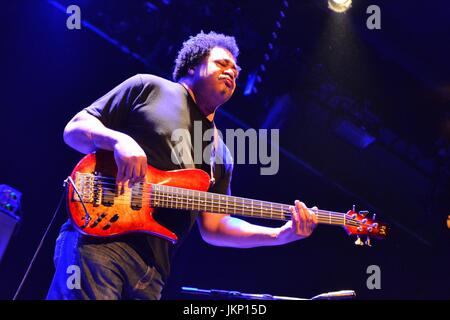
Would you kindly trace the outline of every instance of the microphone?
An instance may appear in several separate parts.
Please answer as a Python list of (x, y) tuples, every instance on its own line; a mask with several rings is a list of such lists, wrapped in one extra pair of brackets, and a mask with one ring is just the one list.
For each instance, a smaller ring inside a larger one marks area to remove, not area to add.
[(337, 291), (320, 294), (310, 299), (313, 300), (339, 300), (348, 299), (352, 299), (357, 296), (356, 295), (355, 291), (351, 290), (340, 290), (342, 291)]

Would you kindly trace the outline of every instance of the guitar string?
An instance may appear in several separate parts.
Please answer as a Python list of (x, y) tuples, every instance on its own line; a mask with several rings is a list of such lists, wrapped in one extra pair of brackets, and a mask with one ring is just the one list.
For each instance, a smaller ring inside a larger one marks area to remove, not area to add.
[[(242, 215), (251, 217), (264, 218), (274, 220), (281, 220), (286, 221), (291, 220), (291, 216), (290, 212), (279, 213), (275, 215), (267, 213), (256, 214), (248, 208), (241, 208), (240, 211), (241, 214), (237, 213), (233, 215)], [(318, 222), (334, 225), (344, 225), (344, 219), (341, 217), (329, 217), (322, 215), (318, 215)], [(199, 209), (193, 208), (189, 208), (193, 203), (193, 202), (182, 199), (184, 201), (180, 201), (180, 206), (185, 204), (185, 208), (171, 208), (176, 209), (193, 210), (197, 211)], [(361, 225), (357, 222), (349, 219), (345, 219), (345, 226), (350, 226), (357, 227)], [(234, 214), (231, 212), (220, 212), (213, 209), (211, 210), (205, 210), (215, 213), (223, 213)], [(117, 202), (113, 202), (119, 204), (124, 204), (128, 205), (131, 203), (128, 201), (123, 201)], [(152, 206), (155, 207), (170, 208), (169, 206), (161, 205)], [(159, 198), (164, 195), (158, 195)], [(161, 200), (162, 203), (166, 200)], [(283, 219), (276, 219), (281, 218)]]
[[(142, 201), (153, 200), (155, 196), (165, 197), (165, 199), (174, 201), (187, 200), (186, 204), (201, 205), (223, 206), (244, 209), (252, 209), (255, 211), (265, 211), (270, 212), (282, 210), (285, 210), (288, 205), (272, 203), (270, 206), (270, 202), (265, 202), (258, 200), (253, 200), (253, 206), (244, 201), (240, 202), (224, 200), (224, 197), (219, 194), (206, 193), (222, 199), (206, 198), (202, 198), (201, 196), (170, 192), (157, 190), (153, 190), (153, 192), (148, 194), (149, 197), (134, 196), (129, 193), (125, 193), (118, 196), (123, 197), (130, 197), (131, 201), (134, 200)], [(319, 209), (317, 210), (329, 216), (343, 217), (344, 213), (336, 213), (329, 211)], [(226, 196), (226, 198), (239, 199), (245, 200), (245, 198)], [(118, 199), (113, 199), (114, 203), (118, 203)], [(102, 188), (105, 190), (113, 191), (112, 189)], [(128, 198), (127, 200), (122, 200), (129, 204)], [(114, 194), (114, 198), (119, 195)], [(259, 202), (259, 205), (255, 204), (255, 202)], [(344, 219), (350, 219), (348, 216)], [(186, 190), (190, 191), (190, 189), (182, 189)], [(188, 208), (192, 210), (196, 208)], [(102, 189), (98, 189), (100, 192)]]
[[(236, 205), (236, 209), (229, 207), (228, 211), (214, 210), (218, 205), (214, 202), (210, 202), (210, 207), (206, 209), (200, 210), (194, 207), (199, 205), (187, 199), (177, 198), (180, 208), (172, 206), (161, 204), (163, 205), (154, 204), (153, 207), (157, 207), (177, 209), (184, 210), (207, 211), (214, 213), (219, 213), (235, 215), (242, 215), (252, 217), (265, 218), (273, 220), (282, 220), (286, 221), (291, 219), (291, 215), (290, 211), (281, 213), (265, 212), (254, 212), (258, 210), (251, 210), (251, 208), (246, 207), (242, 207), (238, 208)], [(317, 219), (324, 223), (344, 225), (359, 227), (362, 224), (349, 218), (344, 218), (340, 216), (334, 217), (330, 217), (329, 215), (319, 214)], [(158, 195), (160, 201), (162, 202), (170, 200), (173, 200), (173, 197), (164, 196), (168, 200), (160, 199), (164, 197), (163, 195)], [(115, 200), (113, 204), (121, 204), (130, 205), (130, 201), (119, 201)], [(232, 212), (238, 210), (238, 212)]]
[[(206, 204), (211, 205), (213, 209), (205, 211), (215, 211), (214, 206), (222, 207), (223, 196), (217, 194), (216, 196), (222, 199), (216, 199), (206, 200), (202, 198), (191, 195), (192, 200), (190, 200), (189, 195), (183, 194), (183, 190), (194, 192), (198, 190), (187, 189), (162, 185), (152, 185), (160, 188), (164, 188), (171, 191), (159, 190), (153, 190), (152, 193), (142, 193), (142, 195), (154, 195), (162, 199), (158, 199), (161, 201), (176, 201), (175, 207), (167, 205), (162, 207), (178, 209), (176, 206), (178, 202), (182, 206), (186, 206), (185, 209), (196, 210), (194, 205)], [(259, 202), (261, 206), (252, 206), (251, 208), (243, 203), (223, 204), (229, 208), (228, 211), (234, 209), (235, 212), (238, 208), (241, 213), (247, 213), (251, 216), (272, 219), (282, 218), (282, 220), (291, 220), (291, 215), (290, 211), (281, 213), (273, 213), (273, 204), (284, 207), (288, 206), (284, 204), (273, 203), (250, 199), (233, 197), (235, 199), (250, 200), (254, 205), (254, 202)], [(325, 222), (357, 226), (360, 226), (360, 222), (352, 220), (350, 216), (344, 218), (342, 213), (336, 213), (332, 211), (318, 210), (320, 213), (324, 213), (325, 217), (321, 215), (317, 218)], [(141, 197), (139, 193), (134, 196), (132, 190), (131, 189), (122, 196), (126, 196), (132, 193), (131, 199), (146, 200), (146, 197)], [(97, 177), (97, 180), (115, 180), (114, 178), (102, 177)], [(114, 187), (117, 185), (111, 183), (103, 182), (102, 185), (113, 185)], [(115, 189), (103, 188), (103, 190), (115, 191)], [(121, 201), (114, 200), (114, 203), (120, 204)], [(216, 194), (202, 192), (207, 194), (214, 195)], [(129, 204), (129, 201), (125, 201), (125, 204)], [(263, 210), (271, 211), (269, 212), (263, 212)], [(99, 192), (102, 189), (96, 188)], [(156, 195), (155, 191), (161, 194)], [(80, 177), (83, 181), (84, 176)], [(219, 209), (217, 213), (221, 213)]]
[[(157, 185), (153, 184), (152, 186), (154, 187), (172, 188), (171, 191), (158, 190), (158, 192), (164, 192), (170, 194), (182, 196), (191, 197), (203, 201), (205, 198), (201, 198), (201, 194), (206, 194), (213, 198), (212, 201), (220, 201), (224, 199), (214, 199), (213, 196), (218, 198), (223, 197), (237, 199), (242, 199), (244, 202), (241, 203), (243, 206), (245, 201), (252, 201), (254, 209), (258, 209), (263, 208), (269, 210), (274, 207), (272, 205), (281, 206), (287, 206), (289, 205), (272, 202), (251, 199), (218, 194), (190, 189), (181, 188), (169, 186)], [(92, 188), (88, 188), (91, 190), (102, 191), (102, 190), (111, 191), (116, 196), (130, 196), (131, 199), (140, 200), (142, 199), (143, 201), (151, 199), (151, 195), (154, 194), (155, 189), (150, 192), (141, 193), (137, 192), (133, 193), (132, 189), (128, 189), (128, 190), (122, 194), (116, 194), (116, 189), (106, 188), (101, 188), (96, 187)], [(327, 214), (332, 215), (342, 216), (343, 213), (325, 210), (319, 209), (323, 212)], [(200, 192), (200, 194), (194, 195), (184, 194), (183, 191), (186, 191), (186, 193), (193, 192)], [(255, 203), (264, 205), (254, 206)]]

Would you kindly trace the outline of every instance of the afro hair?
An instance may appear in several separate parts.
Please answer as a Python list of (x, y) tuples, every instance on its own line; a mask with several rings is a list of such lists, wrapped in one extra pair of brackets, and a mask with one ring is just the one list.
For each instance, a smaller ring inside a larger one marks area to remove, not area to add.
[(173, 73), (173, 80), (177, 81), (181, 78), (187, 75), (189, 69), (194, 68), (207, 56), (209, 55), (211, 49), (215, 47), (219, 47), (229, 50), (235, 59), (239, 54), (239, 50), (234, 37), (221, 34), (212, 31), (208, 33), (201, 32), (195, 36), (191, 36), (188, 40), (184, 42), (182, 47), (177, 56)]

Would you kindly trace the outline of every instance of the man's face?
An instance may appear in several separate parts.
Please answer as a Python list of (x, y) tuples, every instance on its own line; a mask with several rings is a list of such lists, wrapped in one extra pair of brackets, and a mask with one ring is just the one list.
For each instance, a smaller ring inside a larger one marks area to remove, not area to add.
[(212, 100), (218, 106), (226, 102), (232, 95), (236, 87), (236, 80), (238, 76), (239, 69), (233, 56), (228, 50), (220, 47), (214, 47), (210, 52), (209, 56), (204, 59), (194, 70), (194, 87), (203, 94), (207, 94)]

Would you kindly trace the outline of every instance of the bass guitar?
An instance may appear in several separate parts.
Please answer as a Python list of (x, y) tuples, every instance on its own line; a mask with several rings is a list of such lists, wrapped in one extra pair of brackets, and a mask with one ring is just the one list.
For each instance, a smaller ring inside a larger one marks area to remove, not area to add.
[[(148, 165), (145, 181), (135, 184), (130, 188), (126, 185), (123, 193), (118, 190), (115, 179), (117, 172), (117, 168), (112, 152), (99, 151), (87, 155), (76, 165), (70, 177), (67, 192), (67, 204), (69, 215), (77, 229), (84, 234), (97, 237), (109, 237), (134, 232), (142, 232), (154, 235), (170, 241), (174, 243), (178, 240), (176, 234), (156, 221), (153, 215), (155, 209), (160, 208), (180, 209), (180, 215), (183, 210), (206, 211), (212, 213), (225, 214), (247, 217), (286, 221), (291, 220), (290, 205), (219, 194), (207, 192), (210, 184), (210, 177), (205, 171), (198, 169), (185, 169), (169, 171), (162, 171)], [(367, 212), (351, 210), (345, 213), (317, 209), (318, 223), (343, 227), (348, 234), (357, 236), (356, 244), (361, 245), (365, 244), (370, 245), (370, 237), (381, 239), (386, 237), (388, 229), (387, 225), (367, 217)], [(366, 235), (367, 239), (364, 243), (360, 238), (361, 235)]]

